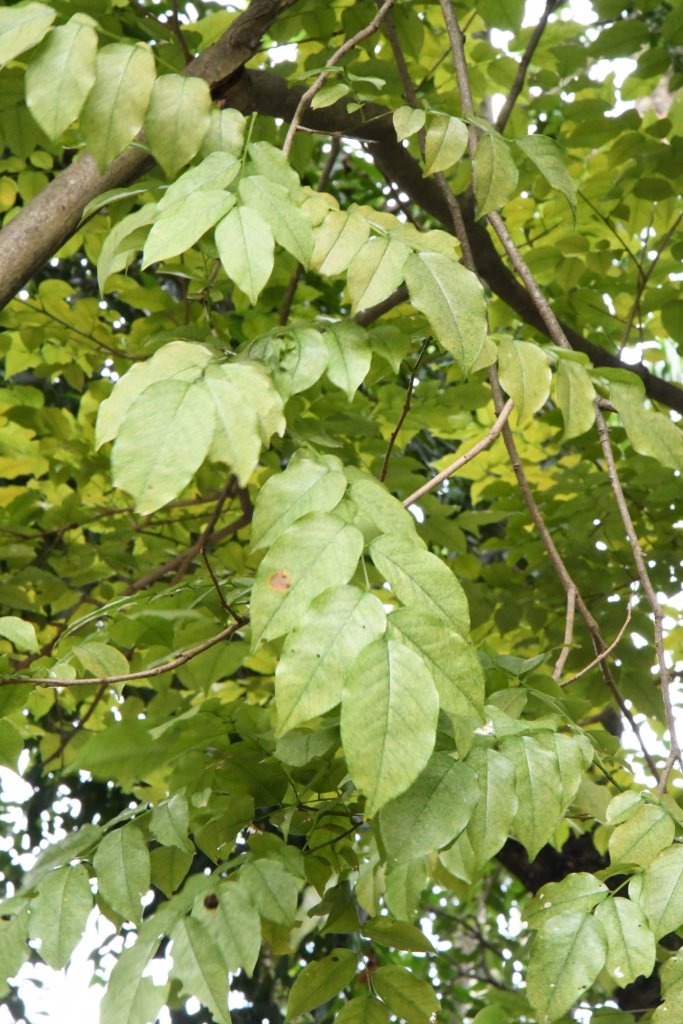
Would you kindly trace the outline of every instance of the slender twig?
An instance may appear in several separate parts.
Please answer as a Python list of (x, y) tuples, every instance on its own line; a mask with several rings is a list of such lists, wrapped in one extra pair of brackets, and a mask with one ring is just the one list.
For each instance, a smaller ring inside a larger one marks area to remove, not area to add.
[(677, 735), (675, 716), (671, 695), (671, 675), (667, 664), (664, 643), (663, 624), (664, 614), (649, 575), (643, 552), (627, 505), (618, 473), (610, 441), (608, 428), (601, 409), (596, 402), (596, 423), (610, 483), (621, 518), (629, 541), (636, 570), (654, 619), (654, 639), (667, 727), (669, 731), (671, 748), (671, 756), (659, 781), (658, 792), (664, 792), (673, 763), (677, 760), (683, 769), (681, 750)]
[[(623, 636), (630, 622), (634, 594), (630, 594), (628, 602), (626, 616), (625, 620), (617, 635), (610, 645), (607, 647), (586, 666), (568, 679), (559, 684), (563, 687), (567, 686), (583, 676), (595, 667), (617, 647)], [(554, 679), (558, 677), (553, 673)]]
[(74, 725), (71, 731), (67, 734), (62, 736), (61, 742), (56, 750), (48, 757), (43, 760), (43, 767), (45, 767), (52, 761), (61, 756), (66, 748), (76, 736), (85, 726), (101, 701), (108, 687), (108, 683), (104, 682), (99, 686), (97, 691), (87, 710)]
[(176, 583), (181, 579), (196, 556), (204, 551), (208, 540), (213, 533), (226, 501), (234, 495), (237, 485), (236, 478), (231, 475), (220, 493), (206, 525), (197, 541), (184, 553), (172, 582)]
[(513, 407), (513, 400), (509, 398), (498, 412), (497, 418), (493, 426), (486, 436), (481, 439), (464, 454), (406, 498), (403, 502), (404, 507), (407, 507), (424, 495), (435, 488), (444, 480), (451, 475), (485, 449), (498, 437), (504, 427)]
[(248, 623), (249, 619), (245, 616), (222, 630), (214, 636), (191, 648), (187, 649), (168, 661), (137, 672), (102, 677), (78, 678), (67, 680), (21, 676), (0, 678), (0, 687), (19, 684), (28, 684), (36, 686), (58, 688), (76, 686), (92, 685), (106, 686), (155, 677), (177, 669), (205, 651), (231, 636)]
[(21, 299), (22, 304), (26, 307), (61, 325), (69, 331), (88, 341), (97, 348), (109, 353), (117, 358), (133, 361), (143, 361), (149, 357), (143, 355), (139, 355), (123, 352), (95, 338), (90, 334), (80, 329), (68, 321), (63, 319), (56, 314), (48, 310), (25, 299)]
[(322, 87), (329, 76), (332, 69), (342, 57), (364, 39), (373, 34), (379, 26), (385, 14), (394, 4), (396, 0), (385, 0), (380, 9), (367, 25), (343, 43), (330, 58), (324, 68), (312, 84), (304, 93), (298, 103), (288, 129), (283, 148), (283, 153), (288, 157), (298, 127), (302, 116), (311, 100)]
[(529, 40), (517, 70), (514, 82), (495, 123), (496, 130), (503, 133), (516, 102), (523, 88), (527, 72), (534, 52), (545, 30), (550, 15), (558, 5), (559, 0), (546, 0), (546, 6)]
[(211, 565), (206, 550), (202, 550), (202, 555), (203, 559), (222, 608), (236, 621), (240, 621), (240, 617), (226, 600), (212, 566)]
[(663, 251), (683, 219), (683, 211), (678, 216), (659, 241), (655, 249), (655, 254), (644, 271), (643, 266), (647, 253), (652, 249), (648, 238), (644, 240), (642, 258), (636, 261), (638, 268), (638, 279), (634, 299), (625, 324), (618, 352), (620, 356), (624, 348), (628, 343), (631, 329), (636, 315), (642, 324), (641, 309), (641, 302), (644, 292), (655, 269)]
[(390, 436), (387, 448), (379, 476), (380, 481), (384, 481), (386, 477), (391, 456), (397, 437), (406, 418), (410, 410), (416, 377), (420, 364), (426, 352), (431, 339), (429, 336), (424, 341), (410, 375), (403, 406), (395, 427)]
[(552, 673), (553, 679), (558, 680), (561, 675), (568, 656), (572, 646), (575, 615), (576, 598), (577, 593), (575, 588), (570, 588), (567, 592), (567, 600), (565, 622), (565, 632), (563, 646)]
[(447, 31), (461, 103), (462, 112), (465, 117), (472, 117), (474, 113), (474, 107), (467, 68), (464, 49), (465, 38), (455, 15), (451, 0), (439, 0)]
[(178, 4), (178, 0), (172, 0), (172, 8), (169, 23), (171, 29), (175, 37), (178, 42), (185, 59), (188, 64), (192, 61), (194, 56), (190, 50), (183, 34), (179, 18)]

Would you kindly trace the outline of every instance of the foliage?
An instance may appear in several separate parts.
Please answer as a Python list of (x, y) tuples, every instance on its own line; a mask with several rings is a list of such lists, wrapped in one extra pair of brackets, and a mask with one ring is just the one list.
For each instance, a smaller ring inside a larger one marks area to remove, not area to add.
[[(681, 355), (680, 242), (683, 123), (680, 7), (665, 0), (594, 0), (590, 27), (550, 0), (537, 26), (522, 24), (524, 3), (253, 0), (242, 13), (209, 0), (169, 8), (143, 0), (73, 4), (30, 1), (0, 9), (2, 355), (0, 757), (33, 787), (14, 846), (4, 854), (0, 961), (6, 1004), (22, 1016), (16, 976), (27, 959), (67, 965), (93, 907), (125, 938), (102, 1003), (102, 1024), (152, 1023), (165, 1005), (179, 1023), (193, 995), (208, 1019), (227, 1022), (229, 984), (237, 1021), (427, 1022), (455, 1017), (484, 1024), (557, 1021), (578, 1005), (621, 1024), (645, 1010), (656, 1023), (680, 1020), (683, 867), (680, 751), (675, 733), (676, 597), (680, 592)], [(619, 95), (601, 60), (632, 59)]]

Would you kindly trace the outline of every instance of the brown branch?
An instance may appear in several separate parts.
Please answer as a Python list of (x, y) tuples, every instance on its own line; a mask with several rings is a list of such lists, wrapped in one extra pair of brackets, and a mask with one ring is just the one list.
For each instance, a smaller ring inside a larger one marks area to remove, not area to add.
[(9, 685), (26, 684), (43, 687), (52, 687), (56, 688), (89, 685), (108, 686), (143, 679), (152, 678), (175, 670), (223, 640), (228, 639), (247, 624), (249, 620), (246, 616), (222, 630), (214, 636), (191, 648), (187, 649), (168, 661), (141, 671), (111, 676), (62, 680), (21, 676), (0, 678), (0, 687)]
[(283, 152), (285, 156), (289, 155), (294, 138), (304, 112), (312, 99), (322, 87), (329, 76), (332, 69), (346, 53), (352, 49), (360, 42), (374, 33), (379, 26), (384, 16), (396, 0), (385, 0), (381, 7), (368, 24), (342, 43), (329, 59), (323, 69), (312, 84), (302, 95), (291, 119), (283, 147)]
[(380, 481), (384, 481), (387, 475), (389, 463), (394, 445), (401, 428), (409, 412), (417, 373), (421, 362), (425, 354), (431, 338), (426, 338), (418, 355), (417, 359), (411, 372), (402, 409), (395, 427), (390, 436), (387, 448), (379, 476)]
[(558, 680), (562, 673), (573, 642), (573, 637), (575, 614), (576, 599), (577, 593), (575, 588), (571, 588), (567, 593), (567, 600), (565, 622), (565, 632), (563, 646), (552, 673), (553, 679)]
[[(630, 623), (633, 599), (634, 594), (630, 594), (627, 605), (627, 611), (625, 620), (617, 635), (610, 645), (604, 649), (601, 653), (582, 669), (570, 678), (560, 683), (562, 687), (567, 686), (583, 676), (595, 667), (617, 647)], [(558, 677), (553, 673), (554, 679)]]
[(68, 734), (62, 736), (59, 746), (50, 756), (43, 760), (43, 767), (45, 767), (52, 761), (61, 756), (66, 748), (85, 726), (101, 701), (107, 689), (107, 683), (103, 681), (100, 685), (97, 692), (85, 714), (81, 717)]
[(230, 476), (220, 493), (206, 525), (200, 536), (183, 554), (172, 582), (174, 584), (178, 583), (184, 575), (197, 554), (203, 553), (207, 543), (214, 531), (226, 501), (235, 494), (237, 483), (235, 476)]
[(606, 422), (599, 405), (595, 402), (596, 416), (596, 423), (610, 483), (621, 518), (628, 538), (639, 579), (652, 613), (654, 621), (654, 641), (659, 671), (667, 727), (670, 735), (671, 755), (659, 781), (658, 792), (664, 792), (673, 763), (677, 760), (683, 769), (681, 750), (677, 735), (675, 716), (671, 695), (671, 677), (667, 663), (664, 645), (663, 624), (664, 614), (649, 575), (643, 552), (628, 508), (614, 458)]
[(559, 0), (546, 0), (546, 6), (528, 42), (518, 68), (513, 84), (495, 123), (495, 127), (498, 132), (503, 133), (507, 124), (515, 104), (523, 88), (527, 72), (533, 55), (546, 27), (550, 15), (558, 5)]
[(494, 425), (485, 437), (481, 439), (471, 448), (442, 471), (419, 488), (403, 501), (403, 506), (407, 507), (425, 494), (434, 489), (444, 480), (451, 475), (485, 449), (498, 437), (505, 425), (513, 407), (513, 399), (509, 399), (497, 410), (498, 415)]

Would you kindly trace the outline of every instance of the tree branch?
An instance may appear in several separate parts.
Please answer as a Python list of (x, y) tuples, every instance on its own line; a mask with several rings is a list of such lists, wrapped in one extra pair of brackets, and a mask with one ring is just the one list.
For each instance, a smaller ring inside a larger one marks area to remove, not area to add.
[(496, 130), (503, 133), (516, 102), (523, 88), (526, 76), (532, 57), (545, 29), (550, 15), (558, 5), (559, 0), (546, 0), (546, 6), (530, 38), (519, 65), (513, 84), (495, 123)]

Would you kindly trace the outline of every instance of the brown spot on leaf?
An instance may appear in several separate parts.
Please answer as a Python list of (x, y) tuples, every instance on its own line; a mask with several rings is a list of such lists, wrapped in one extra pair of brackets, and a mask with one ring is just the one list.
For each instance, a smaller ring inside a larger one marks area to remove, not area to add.
[(286, 591), (290, 589), (292, 585), (292, 579), (290, 574), (285, 570), (278, 570), (270, 576), (268, 583), (274, 591)]
[(209, 893), (204, 898), (204, 906), (208, 909), (216, 909), (218, 905), (218, 896), (214, 893)]

